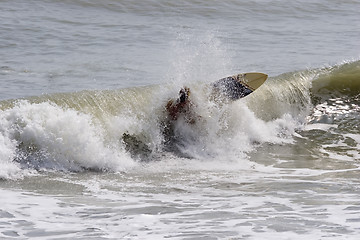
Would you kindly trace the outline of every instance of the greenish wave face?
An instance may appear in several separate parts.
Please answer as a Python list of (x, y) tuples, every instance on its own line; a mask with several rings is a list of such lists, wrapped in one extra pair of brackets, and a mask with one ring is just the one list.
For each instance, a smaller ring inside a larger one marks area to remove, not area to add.
[[(291, 144), (281, 145), (276, 145), (267, 150), (272, 156), (274, 162), (278, 163), (278, 160), (293, 159), (293, 161), (287, 161), (286, 164), (277, 164), (282, 167), (293, 168), (302, 167), (312, 169), (356, 169), (359, 167), (360, 151), (360, 60), (326, 68), (310, 70), (293, 74), (293, 76), (298, 75), (303, 77), (293, 79), (289, 84), (285, 86), (292, 97), (287, 101), (293, 108), (303, 109), (305, 113), (302, 126), (298, 128)], [(279, 76), (277, 80), (282, 79), (284, 76)], [(311, 88), (304, 87), (308, 83)], [(292, 78), (288, 78), (283, 81), (287, 81)], [(305, 79), (309, 79), (309, 81), (303, 81)]]

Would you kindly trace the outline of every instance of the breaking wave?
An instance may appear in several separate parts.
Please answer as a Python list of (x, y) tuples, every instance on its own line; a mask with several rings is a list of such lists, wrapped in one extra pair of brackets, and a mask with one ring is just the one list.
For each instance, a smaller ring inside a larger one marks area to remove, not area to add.
[(51, 94), (23, 99), (0, 101), (0, 178), (7, 179), (18, 178), (29, 172), (46, 171), (125, 171), (150, 161), (164, 161), (168, 159), (192, 159), (196, 161), (214, 161), (239, 162), (247, 160), (249, 152), (259, 149), (263, 143), (279, 144), (292, 143), (294, 134), (306, 124), (322, 122), (341, 121), (340, 115), (352, 115), (349, 125), (358, 125), (359, 119), (355, 113), (359, 113), (360, 71), (360, 61), (354, 61), (330, 67), (286, 73), (275, 77), (270, 77), (265, 84), (248, 97), (230, 104), (216, 104), (209, 100), (209, 93), (206, 83), (190, 83), (191, 95), (197, 117), (196, 124), (190, 124), (181, 118), (172, 126), (173, 142), (171, 147), (167, 147), (164, 132), (164, 124), (166, 117), (165, 105), (170, 98), (177, 96), (178, 84), (161, 85), (114, 90)]

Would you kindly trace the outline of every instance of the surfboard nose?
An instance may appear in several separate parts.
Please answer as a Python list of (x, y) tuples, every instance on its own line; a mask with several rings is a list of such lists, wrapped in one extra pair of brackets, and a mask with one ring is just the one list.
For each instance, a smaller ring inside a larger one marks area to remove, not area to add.
[(259, 73), (265, 78), (268, 78), (268, 75), (263, 73)]
[(267, 74), (258, 72), (248, 72), (250, 73), (238, 74), (241, 76), (242, 74), (243, 78), (244, 78), (248, 80), (249, 81), (257, 80), (258, 79), (262, 79), (266, 80), (268, 76)]
[(239, 81), (247, 86), (254, 91), (255, 90), (263, 84), (266, 80), (268, 76), (267, 74), (256, 72), (252, 72), (248, 73), (245, 73), (237, 75), (236, 77), (238, 80)]

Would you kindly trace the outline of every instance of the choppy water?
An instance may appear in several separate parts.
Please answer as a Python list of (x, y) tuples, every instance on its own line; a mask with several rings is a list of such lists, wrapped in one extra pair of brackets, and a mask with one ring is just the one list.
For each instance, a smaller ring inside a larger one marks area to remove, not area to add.
[[(357, 239), (360, 232), (360, 179), (360, 60), (360, 3), (356, 1), (225, 1), (218, 2), (206, 1), (83, 1), (0, 1), (0, 80), (0, 238), (5, 239), (216, 239)], [(207, 84), (225, 76), (250, 71), (269, 73), (268, 81), (253, 94), (232, 104), (216, 105), (208, 99)], [(182, 85), (190, 86), (199, 119), (194, 126), (180, 120), (174, 125), (175, 147), (170, 149), (165, 146), (161, 127), (165, 117), (164, 107), (168, 99), (174, 97)], [(147, 147), (135, 153), (129, 150), (122, 137), (124, 133), (138, 138)]]

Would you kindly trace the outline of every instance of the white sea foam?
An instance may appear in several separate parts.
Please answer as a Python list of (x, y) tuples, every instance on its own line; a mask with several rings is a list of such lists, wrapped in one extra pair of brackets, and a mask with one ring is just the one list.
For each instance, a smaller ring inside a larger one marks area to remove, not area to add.
[(327, 131), (332, 128), (336, 128), (339, 126), (335, 124), (332, 124), (316, 123), (312, 124), (309, 124), (304, 127), (305, 132), (306, 131), (315, 130), (320, 130)]
[[(119, 142), (104, 143), (104, 132), (100, 124), (96, 124), (91, 116), (69, 109), (64, 109), (51, 103), (45, 102), (38, 104), (30, 103), (26, 101), (20, 101), (12, 108), (2, 112), (1, 124), (2, 154), (2, 162), (10, 164), (21, 165), (22, 167), (31, 166), (37, 169), (42, 169), (73, 170), (78, 171), (83, 168), (103, 170), (109, 169), (119, 171), (129, 167), (134, 166), (134, 162), (125, 152), (118, 149)], [(18, 163), (12, 163), (16, 158)]]
[[(127, 111), (116, 116), (102, 113), (101, 119), (89, 114), (67, 107), (62, 107), (50, 102), (32, 103), (28, 101), (19, 101), (13, 107), (1, 112), (1, 160), (4, 165), (2, 177), (7, 178), (21, 169), (50, 169), (66, 171), (80, 171), (84, 169), (120, 171), (136, 166), (136, 159), (132, 159), (125, 149), (121, 139), (124, 133), (133, 135), (144, 142), (153, 151), (159, 151), (161, 157), (163, 139), (158, 110), (151, 111), (151, 107), (145, 111)], [(176, 144), (178, 150), (182, 155), (202, 161), (213, 161), (224, 160), (230, 162), (244, 161), (248, 158), (247, 153), (264, 143), (291, 143), (292, 135), (298, 126), (298, 121), (289, 115), (270, 121), (261, 120), (249, 109), (245, 101), (240, 101), (229, 105), (217, 106), (208, 101), (205, 96), (193, 99), (199, 119), (195, 124), (190, 124), (180, 120), (175, 124), (175, 133), (181, 137)], [(202, 96), (200, 91), (194, 88), (194, 96)], [(159, 100), (158, 105), (164, 104), (164, 100)], [(162, 160), (170, 155), (163, 155)]]
[(353, 134), (347, 133), (349, 134), (345, 134), (343, 135), (352, 139), (357, 142), (358, 148), (360, 145), (360, 134)]
[(18, 164), (12, 161), (15, 159), (16, 155), (16, 149), (17, 145), (15, 140), (10, 137), (8, 131), (11, 125), (5, 118), (5, 117), (1, 111), (0, 112), (0, 180), (1, 178), (8, 179), (17, 178), (20, 171)]

